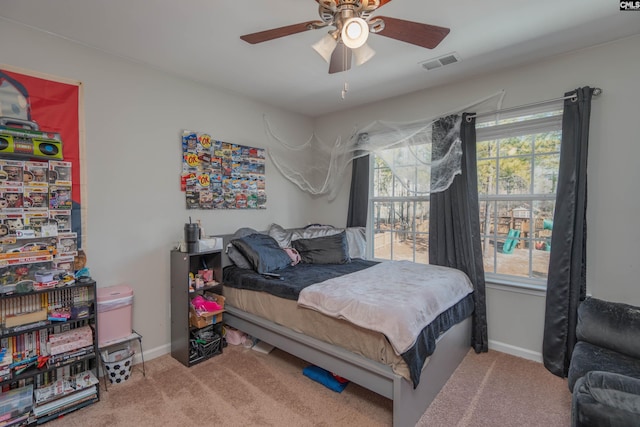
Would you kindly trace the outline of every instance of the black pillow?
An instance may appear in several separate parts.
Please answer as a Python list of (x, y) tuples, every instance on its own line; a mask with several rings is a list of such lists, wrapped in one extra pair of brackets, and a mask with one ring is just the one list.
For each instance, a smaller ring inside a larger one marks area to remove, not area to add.
[(303, 263), (320, 264), (343, 264), (351, 262), (349, 255), (346, 233), (344, 231), (338, 234), (307, 239), (298, 239), (291, 242), (292, 245), (300, 254)]
[(275, 271), (286, 267), (291, 264), (291, 259), (272, 237), (265, 234), (256, 233), (240, 238), (231, 240), (231, 242), (244, 256), (251, 265), (255, 271), (261, 274)]

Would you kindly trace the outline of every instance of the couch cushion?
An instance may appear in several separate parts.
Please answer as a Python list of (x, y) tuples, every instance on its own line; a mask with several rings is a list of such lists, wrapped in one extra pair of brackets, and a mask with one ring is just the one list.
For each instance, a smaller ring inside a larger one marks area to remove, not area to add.
[(572, 426), (625, 426), (640, 425), (640, 379), (603, 371), (591, 371), (577, 381), (572, 398)]
[(585, 385), (595, 400), (605, 405), (614, 407), (640, 415), (640, 379), (609, 372), (597, 371), (590, 371), (585, 377)]
[(586, 341), (592, 344), (610, 349), (640, 359), (640, 308), (623, 303), (606, 301), (590, 297), (581, 303), (578, 308), (578, 319), (576, 331), (577, 341)]
[(640, 360), (605, 348), (594, 345), (584, 341), (579, 341), (574, 348), (568, 374), (568, 385), (570, 390), (573, 391), (576, 381), (591, 371), (606, 371), (629, 376), (640, 379)]

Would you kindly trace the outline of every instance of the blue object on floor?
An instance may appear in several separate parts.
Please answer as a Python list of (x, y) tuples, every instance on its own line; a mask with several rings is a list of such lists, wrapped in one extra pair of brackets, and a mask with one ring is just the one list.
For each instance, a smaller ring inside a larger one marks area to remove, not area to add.
[(341, 382), (336, 379), (331, 373), (319, 367), (311, 365), (303, 369), (303, 374), (313, 380), (321, 384), (334, 391), (339, 393), (343, 391), (349, 383), (347, 382)]

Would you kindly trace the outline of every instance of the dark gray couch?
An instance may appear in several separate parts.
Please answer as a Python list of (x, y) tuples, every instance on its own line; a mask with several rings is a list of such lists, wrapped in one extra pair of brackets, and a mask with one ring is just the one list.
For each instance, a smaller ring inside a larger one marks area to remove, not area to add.
[(568, 385), (573, 394), (572, 401), (572, 426), (640, 426), (640, 308), (625, 304), (605, 301), (594, 298), (588, 298), (579, 305), (576, 335), (578, 340), (572, 355), (568, 376)]

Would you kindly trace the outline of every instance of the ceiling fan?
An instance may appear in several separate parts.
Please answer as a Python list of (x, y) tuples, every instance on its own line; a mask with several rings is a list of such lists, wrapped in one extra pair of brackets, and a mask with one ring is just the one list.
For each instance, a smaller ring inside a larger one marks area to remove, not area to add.
[(319, 12), (320, 20), (310, 21), (244, 35), (239, 38), (245, 41), (254, 44), (310, 30), (333, 26), (326, 36), (312, 46), (329, 64), (329, 73), (336, 73), (351, 69), (352, 55), (357, 65), (361, 65), (370, 59), (376, 53), (366, 44), (369, 33), (377, 34), (426, 48), (433, 49), (446, 37), (451, 29), (442, 27), (382, 16), (372, 18), (371, 14), (379, 8), (392, 0), (315, 0), (319, 5)]

